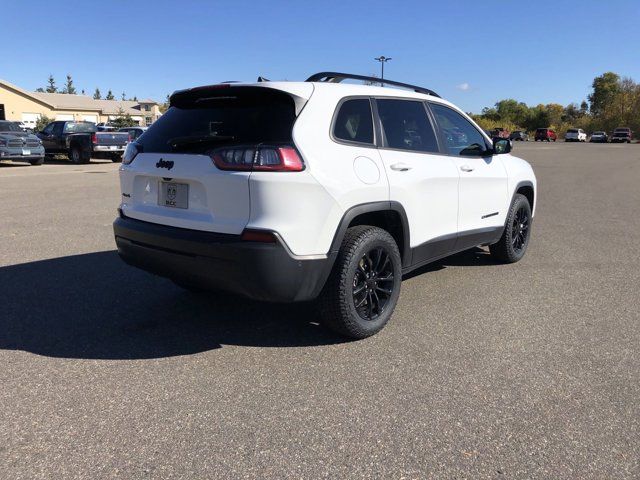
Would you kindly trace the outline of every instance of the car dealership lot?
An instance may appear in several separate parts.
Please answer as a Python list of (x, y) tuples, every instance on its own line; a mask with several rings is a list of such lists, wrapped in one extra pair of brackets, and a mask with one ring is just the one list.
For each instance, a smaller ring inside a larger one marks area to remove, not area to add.
[(111, 227), (119, 197), (116, 164), (98, 161), (78, 166), (61, 161), (39, 167), (0, 164), (0, 282), (3, 292), (0, 325), (0, 463), (7, 478), (65, 477), (78, 478), (257, 477), (261, 478), (360, 477), (634, 478), (640, 476), (640, 250), (640, 187), (640, 145), (516, 143), (514, 153), (532, 162), (539, 181), (539, 200), (530, 248), (522, 263), (496, 266), (481, 250), (458, 255), (418, 271), (405, 280), (396, 313), (383, 332), (365, 341), (345, 342), (316, 325), (306, 305), (267, 305), (221, 296), (199, 296), (182, 291), (170, 282), (123, 265), (115, 253)]

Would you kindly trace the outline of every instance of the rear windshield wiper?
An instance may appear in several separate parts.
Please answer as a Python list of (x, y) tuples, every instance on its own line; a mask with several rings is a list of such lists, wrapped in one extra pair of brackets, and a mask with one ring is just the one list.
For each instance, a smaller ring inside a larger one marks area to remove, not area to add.
[(195, 146), (212, 143), (217, 143), (236, 139), (234, 136), (218, 136), (204, 135), (202, 136), (193, 136), (175, 137), (170, 139), (167, 143), (169, 145), (173, 148), (177, 148), (183, 146)]

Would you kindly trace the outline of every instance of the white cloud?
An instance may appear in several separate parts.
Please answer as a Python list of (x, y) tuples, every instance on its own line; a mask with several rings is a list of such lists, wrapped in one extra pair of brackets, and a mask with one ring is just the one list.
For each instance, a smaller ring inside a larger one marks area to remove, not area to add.
[(456, 86), (457, 89), (464, 91), (468, 91), (470, 87), (469, 83), (465, 83), (467, 82), (463, 83), (462, 83)]

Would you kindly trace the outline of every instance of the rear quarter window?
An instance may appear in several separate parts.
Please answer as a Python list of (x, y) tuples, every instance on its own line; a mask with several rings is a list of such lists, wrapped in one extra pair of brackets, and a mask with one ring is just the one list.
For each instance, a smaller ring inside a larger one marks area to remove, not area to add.
[(369, 98), (360, 98), (356, 99), (345, 100), (339, 107), (333, 126), (333, 135), (337, 140), (342, 141), (370, 144), (374, 144), (374, 135), (371, 104)]

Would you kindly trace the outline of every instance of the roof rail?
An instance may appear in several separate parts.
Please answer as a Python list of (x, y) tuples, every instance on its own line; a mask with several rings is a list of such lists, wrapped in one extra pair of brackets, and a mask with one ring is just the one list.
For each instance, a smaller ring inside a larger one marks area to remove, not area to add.
[(309, 77), (306, 81), (309, 82), (318, 82), (339, 83), (346, 79), (367, 81), (395, 86), (410, 89), (418, 93), (426, 94), (440, 98), (440, 96), (432, 90), (426, 88), (404, 83), (368, 76), (336, 72), (320, 72)]

